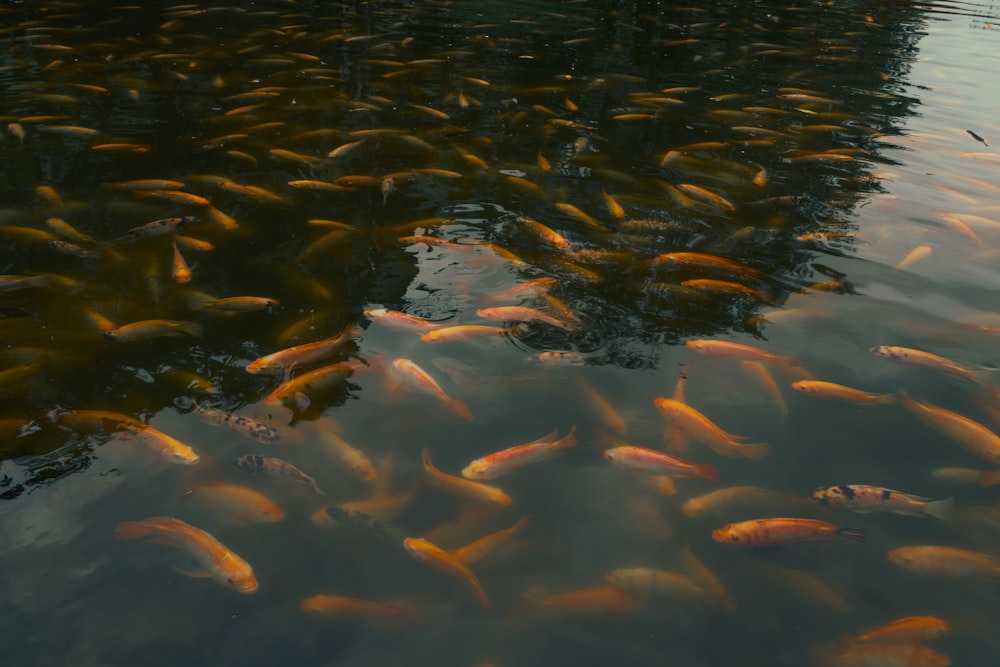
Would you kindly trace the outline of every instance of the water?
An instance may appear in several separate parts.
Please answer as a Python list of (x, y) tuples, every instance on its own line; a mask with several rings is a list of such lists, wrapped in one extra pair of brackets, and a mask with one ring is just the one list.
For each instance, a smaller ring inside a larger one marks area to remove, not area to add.
[[(10, 5), (3, 14), (0, 190), (3, 274), (57, 277), (0, 294), (3, 381), (0, 552), (8, 659), (36, 665), (227, 664), (555, 664), (802, 665), (814, 647), (906, 615), (939, 615), (952, 629), (930, 644), (957, 664), (985, 664), (998, 648), (989, 630), (1000, 601), (993, 585), (971, 577), (940, 579), (910, 572), (888, 561), (888, 550), (927, 544), (999, 552), (994, 490), (931, 476), (943, 466), (992, 467), (896, 405), (860, 406), (801, 394), (789, 385), (804, 376), (930, 402), (997, 428), (995, 398), (980, 387), (994, 366), (998, 167), (992, 141), (997, 8), (975, 3), (837, 5), (596, 3), (259, 3), (219, 7), (70, 3)], [(384, 524), (320, 526), (310, 516), (327, 505), (404, 494), (423, 474), (420, 450), (429, 447), (436, 467), (454, 476), (477, 457), (574, 427), (580, 443), (562, 455), (493, 480), (514, 502), (494, 510), (424, 485)], [(715, 466), (720, 482), (679, 478), (672, 496), (602, 459), (607, 432), (631, 444), (663, 449), (665, 423), (652, 400), (672, 396), (682, 376), (686, 401), (728, 431), (771, 446), (764, 460), (725, 457), (694, 441), (685, 456)], [(119, 522), (166, 515), (203, 528), (252, 564), (261, 588), (251, 596), (175, 572), (193, 563), (180, 549), (113, 538)], [(605, 610), (542, 608), (547, 595), (605, 586), (608, 571), (653, 566), (698, 579), (688, 553), (716, 574), (734, 603), (648, 594)], [(277, 405), (264, 400), (283, 379), (246, 373), (250, 360), (333, 335), (354, 323), (361, 334), (322, 363), (366, 360), (346, 382)], [(751, 550), (713, 542), (712, 531), (729, 522), (776, 516), (809, 517), (867, 530), (865, 545), (839, 540)], [(524, 517), (529, 523), (513, 540), (473, 567), (494, 609), (484, 613), (461, 583), (410, 558), (401, 538), (423, 536), (452, 550)], [(839, 484), (875, 485), (957, 503), (950, 520), (823, 508), (807, 499), (814, 488)], [(64, 410), (108, 410), (143, 421), (195, 448), (197, 465), (175, 466), (109, 421), (89, 428), (67, 423)], [(281, 523), (242, 525), (199, 501), (199, 485), (220, 481), (252, 487), (282, 506)], [(393, 602), (420, 613), (421, 622), (346, 620), (307, 614), (300, 603), (318, 593)], [(364, 313), (384, 306), (444, 324), (504, 325), (504, 334), (434, 345)], [(737, 360), (707, 356), (683, 344), (700, 338), (734, 341), (798, 359), (797, 365), (766, 364), (788, 409)], [(880, 344), (923, 349), (980, 371), (974, 382), (885, 360), (868, 351)], [(118, 326), (151, 318), (194, 322), (202, 335), (108, 341), (97, 314)], [(411, 359), (472, 410), (470, 422), (389, 372), (394, 359)], [(692, 518), (680, 509), (689, 498), (736, 484), (762, 487), (772, 495)], [(281, 457), (313, 477), (325, 496), (292, 481), (252, 476), (231, 463), (244, 454)], [(265, 445), (197, 414), (194, 403), (260, 420), (281, 433), (285, 444)], [(329, 452), (319, 429), (328, 428), (365, 454), (379, 471), (373, 484), (351, 475)], [(568, 324), (503, 323), (476, 316), (477, 308), (534, 306)], [(700, 252), (741, 263), (740, 270), (673, 266), (655, 257), (678, 252)], [(281, 302), (258, 312), (218, 313), (202, 305), (211, 299), (251, 295)], [(187, 215), (199, 220), (172, 235), (115, 241), (151, 221)], [(183, 285), (172, 277), (172, 238), (179, 234), (213, 244), (201, 251), (178, 239), (193, 278)], [(137, 179), (177, 180), (159, 188), (208, 198), (212, 207), (116, 184)], [(52, 246), (53, 217), (90, 236), (69, 249)], [(558, 278), (546, 294), (490, 299), (535, 278)], [(569, 242), (565, 250), (546, 240), (524, 218), (545, 224)], [(932, 251), (903, 269), (896, 266), (919, 245)], [(604, 413), (585, 385), (611, 404)], [(617, 219), (605, 194), (625, 208)]]

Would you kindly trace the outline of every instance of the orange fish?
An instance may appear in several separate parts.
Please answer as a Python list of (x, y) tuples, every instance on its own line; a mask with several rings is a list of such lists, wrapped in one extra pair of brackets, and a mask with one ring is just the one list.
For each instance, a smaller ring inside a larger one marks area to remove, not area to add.
[(845, 527), (819, 520), (802, 518), (770, 518), (752, 520), (729, 524), (712, 532), (713, 539), (718, 542), (751, 547), (769, 546), (788, 542), (809, 541), (841, 538), (861, 543), (865, 542), (867, 534), (863, 530)]
[(421, 340), (425, 342), (436, 343), (442, 343), (481, 337), (496, 336), (505, 333), (507, 329), (499, 327), (483, 325), (460, 325), (456, 326), (444, 327), (429, 331), (421, 336)]
[(382, 308), (368, 309), (364, 311), (364, 315), (370, 319), (395, 330), (404, 331), (421, 331), (425, 332), (429, 330), (438, 328), (443, 325), (439, 323), (398, 311)]
[(154, 535), (153, 541), (185, 549), (195, 558), (204, 569), (197, 571), (191, 571), (174, 568), (183, 574), (194, 577), (209, 577), (223, 585), (245, 594), (251, 594), (257, 591), (258, 585), (252, 568), (248, 563), (217, 540), (210, 534), (173, 517), (150, 517), (142, 520), (121, 522), (114, 531), (115, 537), (120, 540), (129, 540)]
[(196, 487), (194, 491), (195, 497), (218, 509), (231, 518), (238, 524), (248, 521), (260, 523), (270, 523), (283, 521), (285, 517), (283, 510), (269, 498), (257, 491), (245, 486), (226, 483), (216, 482), (203, 484)]
[(446, 474), (437, 469), (432, 463), (430, 449), (426, 447), (422, 450), (422, 462), (424, 469), (427, 483), (431, 486), (435, 487), (458, 496), (485, 503), (503, 506), (509, 506), (512, 502), (511, 497), (501, 489), (464, 478)]
[(476, 480), (491, 479), (504, 475), (527, 465), (552, 458), (577, 444), (574, 425), (564, 437), (558, 439), (558, 428), (536, 440), (499, 451), (471, 462), (462, 471), (462, 477)]
[(858, 405), (889, 404), (893, 403), (897, 400), (893, 395), (872, 393), (829, 382), (808, 380), (792, 382), (791, 387), (797, 391), (810, 395), (850, 402)]
[(697, 464), (657, 451), (635, 446), (618, 446), (604, 451), (603, 456), (615, 465), (635, 472), (644, 473), (664, 474), (672, 477), (689, 478), (698, 477), (714, 481), (718, 481), (716, 470), (712, 464)]
[(958, 414), (927, 402), (914, 400), (904, 393), (900, 400), (901, 405), (930, 427), (951, 438), (968, 451), (995, 464), (1000, 464), (1000, 436), (981, 424)]
[(184, 284), (190, 282), (191, 278), (191, 271), (186, 261), (180, 252), (175, 241), (171, 245), (173, 250), (172, 271), (172, 276), (177, 283)]
[(422, 620), (421, 614), (402, 605), (340, 596), (326, 595), (315, 595), (302, 600), (301, 607), (304, 611), (330, 617), (356, 619), (415, 621)]
[(316, 422), (322, 436), (322, 443), (332, 458), (361, 482), (369, 483), (374, 482), (377, 472), (370, 459), (360, 450), (352, 446), (336, 434), (324, 422)]
[(665, 398), (655, 398), (654, 404), (664, 417), (690, 436), (707, 444), (715, 451), (724, 456), (758, 459), (766, 457), (770, 447), (764, 443), (739, 443), (736, 437), (725, 432), (700, 412), (682, 402)]
[(792, 365), (798, 365), (796, 357), (773, 354), (752, 346), (727, 341), (707, 339), (699, 339), (686, 341), (687, 347), (705, 355), (727, 358)]
[(548, 595), (526, 594), (525, 601), (534, 608), (548, 612), (575, 616), (610, 615), (626, 614), (635, 611), (641, 603), (639, 596), (612, 585), (607, 585)]
[(975, 370), (941, 356), (915, 349), (895, 346), (878, 346), (870, 349), (872, 353), (887, 359), (915, 367), (938, 371), (985, 386), (992, 382), (989, 370)]
[(461, 561), (456, 557), (425, 539), (412, 537), (404, 540), (403, 545), (407, 552), (415, 559), (460, 581), (477, 599), (482, 609), (487, 610), (491, 609), (492, 605), (482, 588), (481, 584), (475, 574)]
[(960, 548), (945, 546), (914, 546), (890, 550), (887, 555), (890, 561), (904, 568), (919, 574), (938, 576), (954, 576), (978, 578), (1000, 583), (1000, 559), (994, 556)]
[(888, 643), (925, 641), (938, 637), (948, 631), (949, 627), (947, 623), (941, 619), (933, 616), (917, 616), (898, 619), (885, 625), (871, 629), (853, 639), (854, 642), (867, 642)]
[(345, 363), (337, 363), (318, 368), (291, 379), (278, 386), (264, 399), (266, 403), (278, 403), (304, 410), (309, 407), (315, 395), (332, 388), (340, 386), (354, 373), (355, 366)]
[(951, 664), (949, 657), (920, 643), (907, 642), (890, 644), (868, 643), (857, 644), (840, 651), (833, 651), (819, 647), (810, 647), (810, 667), (947, 667)]
[(573, 325), (537, 309), (517, 306), (502, 306), (498, 307), (477, 309), (476, 314), (485, 319), (501, 321), (539, 321), (566, 330), (574, 329)]
[(528, 524), (528, 516), (524, 515), (513, 526), (487, 535), (460, 548), (451, 551), (460, 561), (469, 565), (475, 564), (496, 551), (500, 547), (508, 542)]
[(429, 393), (439, 399), (453, 413), (469, 421), (473, 421), (474, 417), (468, 404), (463, 400), (454, 398), (447, 394), (432, 377), (412, 360), (402, 358), (393, 360), (393, 366), (400, 375), (421, 391)]
[(350, 325), (336, 335), (316, 342), (304, 344), (285, 349), (259, 358), (249, 363), (244, 370), (250, 373), (264, 375), (276, 375), (301, 365), (309, 364), (322, 359), (332, 354), (345, 344), (359, 335), (360, 329), (355, 325)]

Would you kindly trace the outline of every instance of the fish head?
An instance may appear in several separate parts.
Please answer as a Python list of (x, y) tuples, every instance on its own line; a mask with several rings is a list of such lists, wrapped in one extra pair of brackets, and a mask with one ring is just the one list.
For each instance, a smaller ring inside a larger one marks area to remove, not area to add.
[(280, 364), (279, 364), (258, 359), (249, 363), (245, 368), (246, 371), (253, 374), (275, 374), (280, 373), (282, 369)]
[(233, 589), (242, 594), (252, 594), (256, 592), (259, 586), (251, 566), (241, 559), (233, 557), (226, 559), (224, 563), (213, 571), (213, 578), (221, 584)]
[(732, 528), (732, 524), (729, 524), (712, 532), (712, 537), (716, 542), (725, 543), (740, 544), (741, 542), (739, 533)]
[(488, 469), (488, 464), (484, 461), (480, 460), (476, 460), (464, 467), (460, 474), (467, 479), (476, 480), (487, 479)]
[(917, 560), (909, 549), (903, 548), (892, 550), (887, 551), (887, 556), (890, 561), (895, 564), (910, 569), (914, 569), (917, 565)]
[(819, 487), (811, 494), (811, 499), (823, 505), (829, 505), (831, 501), (831, 492), (835, 490), (824, 487)]
[(169, 462), (182, 465), (194, 465), (200, 461), (200, 456), (192, 450), (188, 449), (184, 450), (177, 449), (169, 452), (166, 457)]

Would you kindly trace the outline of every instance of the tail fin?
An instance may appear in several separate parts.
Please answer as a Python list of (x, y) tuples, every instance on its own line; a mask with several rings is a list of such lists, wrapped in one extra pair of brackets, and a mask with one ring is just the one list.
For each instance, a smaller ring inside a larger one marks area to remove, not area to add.
[(193, 322), (185, 322), (178, 326), (177, 330), (193, 337), (203, 337), (203, 329), (200, 324)]
[(114, 529), (114, 534), (117, 539), (124, 541), (145, 537), (158, 531), (154, 527), (143, 521), (123, 521)]
[(842, 527), (836, 531), (836, 535), (855, 542), (861, 543), (865, 543), (866, 539), (866, 531), (859, 529), (846, 527)]
[(578, 440), (575, 433), (576, 427), (574, 423), (567, 435), (555, 442), (554, 450), (561, 450), (570, 448), (578, 444)]
[(942, 500), (927, 502), (924, 508), (924, 513), (930, 516), (941, 519), (949, 519), (954, 508), (954, 498), (949, 498)]
[(738, 446), (740, 447), (736, 450), (744, 457), (756, 460), (762, 459), (768, 456), (769, 452), (769, 445), (765, 443), (749, 443)]
[(988, 487), (1000, 484), (1000, 471), (981, 472), (978, 478), (978, 483), (980, 487)]
[(718, 481), (718, 478), (716, 470), (713, 464), (700, 464), (692, 466), (695, 474), (699, 477), (713, 481)]
[(447, 404), (448, 408), (455, 414), (469, 421), (474, 421), (474, 417), (468, 404), (465, 400), (451, 398)]

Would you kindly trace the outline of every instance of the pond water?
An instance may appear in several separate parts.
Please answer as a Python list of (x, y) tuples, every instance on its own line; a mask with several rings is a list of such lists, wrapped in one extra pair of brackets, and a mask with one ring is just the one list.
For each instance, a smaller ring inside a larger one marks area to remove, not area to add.
[[(1000, 158), (996, 155), (1000, 9), (973, 2), (715, 3), (598, 2), (262, 2), (227, 5), (27, 1), (0, 8), (0, 262), (0, 611), (11, 665), (402, 665), (981, 665), (1000, 652), (1000, 513), (991, 472), (1000, 461), (1000, 393), (994, 384), (1000, 323)], [(517, 469), (490, 469), (475, 487), (472, 461), (532, 441), (536, 460), (510, 452)], [(796, 522), (735, 527), (746, 543), (732, 544), (724, 525), (776, 517)], [(873, 638), (857, 636), (904, 617), (923, 617)], [(233, 582), (239, 558), (251, 566), (256, 587)], [(816, 488), (836, 487), (826, 504), (811, 499)], [(292, 348), (269, 370), (258, 359)]]

